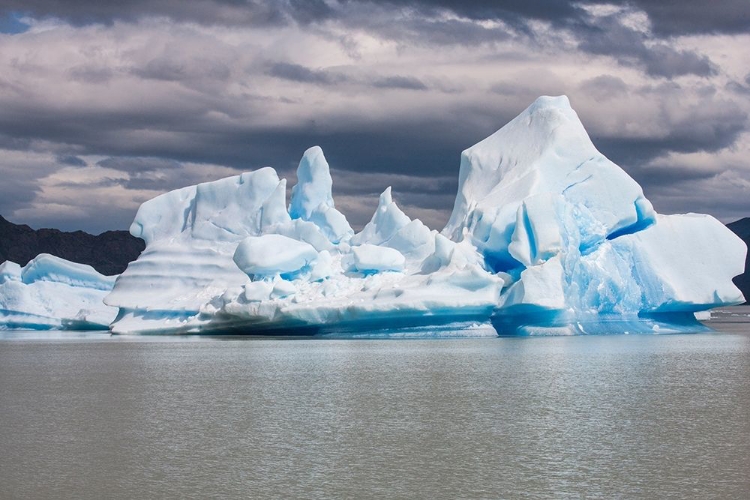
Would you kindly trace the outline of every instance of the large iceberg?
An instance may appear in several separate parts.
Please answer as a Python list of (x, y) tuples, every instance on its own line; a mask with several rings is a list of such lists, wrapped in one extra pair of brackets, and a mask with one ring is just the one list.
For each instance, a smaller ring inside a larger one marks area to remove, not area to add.
[(117, 314), (117, 309), (104, 304), (103, 299), (113, 288), (117, 276), (104, 276), (95, 271), (91, 266), (75, 263), (47, 254), (41, 254), (22, 267), (10, 260), (0, 264), (0, 329), (14, 328), (23, 329), (107, 329)]
[[(407, 216), (393, 200), (390, 187), (384, 190), (371, 221), (356, 235), (343, 214), (335, 208), (329, 165), (320, 147), (308, 148), (300, 163), (288, 206), (286, 183), (271, 167), (162, 194), (141, 206), (129, 231), (148, 244), (140, 257), (119, 277), (104, 302), (119, 312), (109, 328), (116, 333), (293, 333), (350, 334), (364, 331), (433, 333), (566, 334), (688, 330), (696, 327), (694, 312), (745, 301), (731, 278), (743, 272), (746, 244), (710, 215), (658, 215), (635, 180), (596, 150), (566, 97), (542, 97), (499, 131), (462, 153), (457, 198), (448, 224), (440, 233)], [(85, 282), (83, 275), (70, 271), (67, 286)]]

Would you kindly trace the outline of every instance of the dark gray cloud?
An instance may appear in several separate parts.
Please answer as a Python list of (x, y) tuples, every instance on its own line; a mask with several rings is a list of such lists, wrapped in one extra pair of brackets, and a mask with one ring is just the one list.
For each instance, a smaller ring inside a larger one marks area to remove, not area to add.
[(3, 2), (2, 12), (9, 13), (18, 12), (41, 18), (58, 18), (79, 25), (94, 23), (110, 24), (116, 21), (133, 21), (151, 16), (163, 16), (179, 21), (187, 21), (211, 24), (238, 25), (282, 25), (303, 15), (325, 15), (325, 9), (319, 7), (323, 2), (313, 1), (314, 7), (307, 6), (304, 2), (293, 1), (287, 2), (262, 1), (206, 0), (197, 0), (186, 2), (179, 0), (123, 0), (116, 2), (101, 2), (94, 0), (8, 0)]
[(0, 11), (0, 33), (15, 34), (22, 33), (28, 30), (29, 25), (23, 22), (20, 14), (13, 12), (6, 12)]
[[(112, 156), (99, 162), (100, 166), (131, 173), (169, 169), (178, 170), (182, 161), (226, 165), (239, 170), (271, 165), (286, 174), (294, 169), (304, 149), (313, 145), (321, 145), (333, 168), (347, 171), (397, 174), (407, 171), (416, 178), (455, 177), (461, 151), (492, 133), (524, 108), (540, 90), (521, 97), (512, 86), (494, 90), (505, 92), (518, 102), (514, 111), (499, 115), (494, 107), (461, 109), (459, 113), (447, 107), (441, 116), (404, 122), (399, 119), (371, 122), (365, 117), (319, 116), (315, 122), (265, 129), (237, 124), (227, 126), (204, 118), (207, 107), (189, 111), (182, 107), (156, 110), (138, 109), (130, 113), (90, 112), (75, 115), (66, 110), (56, 114), (50, 111), (18, 109), (5, 120), (0, 116), (0, 136), (4, 136), (7, 144), (23, 145), (38, 137), (50, 142), (78, 144), (78, 154)], [(595, 144), (606, 155), (637, 174), (636, 167), (670, 151), (683, 152), (716, 151), (732, 144), (747, 125), (747, 114), (730, 103), (720, 107), (710, 100), (683, 119), (664, 123), (664, 133), (657, 137), (626, 137), (598, 134), (596, 129), (589, 129)], [(603, 96), (618, 98), (627, 90), (627, 85), (619, 78), (605, 75), (583, 82), (582, 87), (595, 98)], [(148, 180), (142, 177), (128, 187), (143, 187)], [(453, 184), (440, 191), (444, 193), (456, 192)], [(682, 88), (661, 91), (680, 93)], [(144, 134), (132, 132), (139, 130), (151, 131)], [(24, 120), (12, 119), (16, 116), (26, 116)], [(639, 181), (649, 182), (644, 175)]]
[[(149, 16), (163, 16), (179, 21), (190, 21), (209, 24), (240, 25), (280, 25), (292, 22), (304, 24), (347, 15), (358, 4), (366, 7), (379, 2), (348, 0), (332, 3), (319, 0), (198, 0), (187, 2), (179, 0), (123, 0), (116, 2), (101, 2), (94, 0), (75, 0), (63, 2), (59, 0), (6, 0), (0, 12), (22, 12), (38, 17), (53, 17), (69, 21), (77, 25), (92, 23), (111, 23), (118, 20), (133, 21)], [(531, 18), (536, 19), (555, 20), (572, 16), (578, 11), (575, 3), (550, 0), (532, 0), (521, 2), (515, 0), (459, 2), (453, 1), (418, 1), (388, 1), (380, 3), (390, 10), (407, 9), (421, 13), (443, 9), (474, 19), (507, 18), (511, 20)]]
[(59, 155), (56, 159), (59, 164), (70, 166), (84, 167), (87, 165), (86, 161), (77, 156), (73, 155)]
[(623, 79), (612, 75), (602, 75), (586, 80), (580, 84), (580, 90), (591, 96), (597, 101), (604, 101), (612, 99), (622, 98), (629, 90), (627, 85)]
[[(748, 128), (746, 96), (750, 88), (750, 75), (725, 67), (727, 61), (707, 48), (706, 55), (675, 38), (679, 34), (743, 32), (742, 22), (729, 22), (730, 6), (719, 5), (704, 21), (669, 1), (657, 8), (646, 2), (607, 2), (621, 8), (589, 9), (598, 2), (425, 0), (376, 2), (351, 0), (338, 2), (201, 0), (193, 3), (171, 0), (107, 2), (34, 0), (8, 0), (0, 11), (17, 17), (22, 11), (34, 18), (56, 17), (74, 25), (6, 37), (0, 68), (0, 149), (49, 154), (48, 165), (27, 175), (4, 166), (1, 213), (26, 207), (40, 194), (39, 179), (63, 167), (114, 169), (89, 185), (97, 189), (117, 188), (129, 195), (142, 197), (238, 171), (269, 165), (290, 178), (304, 149), (320, 144), (334, 169), (334, 191), (353, 212), (352, 224), (366, 223), (379, 193), (391, 183), (398, 203), (437, 224), (448, 215), (456, 189), (460, 152), (500, 128), (539, 95), (570, 94), (596, 146), (651, 190), (673, 183), (710, 182), (720, 167), (687, 167), (655, 161), (671, 154), (716, 154), (735, 145)], [(55, 219), (82, 222), (86, 217), (72, 211)], [(122, 205), (111, 220), (128, 221)], [(66, 187), (71, 189), (87, 181), (84, 176)], [(646, 13), (651, 24), (638, 25)]]
[[(611, 56), (621, 64), (641, 68), (649, 75), (669, 78), (691, 74), (705, 77), (716, 74), (717, 66), (705, 55), (689, 50), (673, 48), (671, 35), (655, 36), (653, 32), (637, 30), (626, 24), (626, 16), (633, 13), (633, 4), (622, 2), (622, 10), (606, 15), (593, 15), (582, 8), (587, 5), (613, 5), (609, 2), (560, 2), (539, 0), (530, 2), (467, 2), (431, 1), (387, 2), (404, 11), (404, 15), (395, 21), (382, 11), (351, 7), (338, 12), (342, 19), (351, 25), (364, 28), (389, 38), (414, 44), (467, 45), (495, 44), (502, 41), (513, 40), (543, 49), (551, 45), (564, 43), (564, 38), (543, 29), (539, 31), (530, 24), (533, 20), (549, 22), (555, 29), (563, 30), (577, 42), (578, 49), (591, 54)], [(447, 19), (439, 15), (441, 8), (465, 17)], [(476, 23), (475, 20), (495, 20), (503, 23), (497, 26)]]
[(407, 0), (402, 2), (394, 1), (388, 3), (404, 6), (420, 5), (424, 8), (444, 8), (473, 19), (501, 19), (520, 20), (533, 19), (549, 21), (555, 24), (563, 23), (581, 16), (581, 7), (589, 5), (618, 5), (629, 8), (634, 7), (646, 12), (657, 34), (665, 36), (712, 33), (740, 33), (750, 30), (750, 14), (746, 0), (724, 0), (712, 2), (701, 0), (582, 0), (571, 1), (539, 0), (522, 1), (508, 0), (504, 1), (482, 0), (469, 2), (458, 0)]
[(750, 94), (750, 73), (744, 77), (744, 82), (733, 81), (727, 82), (726, 88), (731, 91), (742, 94)]
[(376, 2), (390, 10), (410, 10), (421, 16), (442, 10), (450, 11), (473, 20), (501, 19), (513, 25), (525, 26), (528, 19), (547, 21), (557, 25), (582, 16), (582, 5), (619, 5), (630, 8), (637, 8), (647, 13), (656, 33), (665, 36), (699, 33), (741, 33), (750, 29), (750, 18), (746, 0), (722, 0), (714, 3), (701, 0), (584, 0), (568, 1), (546, 0), (477, 0), (471, 1), (449, 0), (389, 0), (382, 2), (367, 0), (344, 0), (337, 2), (326, 2), (321, 0), (196, 0), (189, 2), (178, 0), (123, 0), (116, 2), (103, 2), (95, 0), (5, 0), (0, 8), (0, 14), (26, 13), (36, 17), (53, 17), (69, 21), (77, 25), (92, 23), (111, 23), (118, 20), (133, 21), (150, 16), (163, 16), (179, 21), (229, 25), (281, 25), (293, 22), (305, 24), (351, 15), (352, 10), (367, 8)]
[(294, 82), (314, 84), (328, 86), (333, 86), (344, 83), (385, 89), (420, 90), (428, 90), (428, 86), (418, 78), (410, 76), (395, 75), (391, 76), (380, 76), (372, 78), (365, 77), (355, 78), (340, 72), (324, 69), (314, 69), (298, 64), (282, 62), (274, 62), (267, 65), (266, 74), (273, 77)]
[(11, 214), (17, 209), (29, 206), (41, 191), (39, 179), (48, 173), (65, 167), (49, 154), (41, 154), (30, 151), (23, 151), (5, 150), (0, 152), (0, 171), (2, 175), (2, 182), (0, 182), (0, 215), (7, 216)]
[(114, 73), (112, 69), (107, 67), (87, 66), (77, 66), (69, 69), (69, 74), (72, 80), (87, 83), (99, 84), (108, 82), (113, 77)]
[[(536, 33), (530, 22), (543, 20), (558, 28), (565, 28), (578, 40), (579, 49), (593, 54), (613, 56), (622, 64), (642, 67), (649, 75), (671, 77), (688, 74), (706, 76), (716, 73), (716, 66), (706, 56), (692, 51), (674, 49), (668, 39), (676, 34), (718, 32), (742, 32), (750, 28), (750, 21), (745, 0), (730, 0), (716, 4), (692, 0), (686, 6), (681, 2), (627, 2), (532, 0), (479, 1), (417, 0), (374, 2), (367, 0), (344, 0), (335, 2), (292, 0), (199, 0), (192, 2), (173, 0), (127, 0), (120, 2), (37, 0), (26, 1), (8, 0), (0, 9), (8, 17), (22, 12), (41, 17), (56, 17), (78, 24), (132, 21), (152, 16), (162, 16), (181, 21), (237, 26), (281, 26), (291, 24), (305, 25), (335, 20), (346, 26), (366, 29), (392, 39), (414, 44), (469, 45), (492, 43), (522, 37), (529, 43), (543, 43), (542, 38), (550, 36), (549, 32)], [(626, 12), (636, 8), (648, 14), (657, 37), (639, 32), (622, 24), (619, 14), (593, 18), (583, 7), (620, 4)], [(340, 83), (343, 76), (279, 62), (270, 68), (271, 75), (298, 81), (328, 84)], [(145, 76), (167, 80), (179, 80), (185, 78), (184, 67), (177, 61), (156, 59), (136, 71)], [(81, 78), (107, 78), (108, 74), (84, 69)], [(487, 26), (473, 21), (494, 20), (504, 23), (499, 26)], [(443, 12), (452, 12), (460, 18), (445, 18)], [(222, 74), (222, 67), (212, 69)]]
[[(728, 103), (720, 108), (716, 103), (712, 103), (717, 109), (706, 109), (700, 106), (693, 107), (693, 114), (687, 112), (683, 118), (670, 123), (661, 136), (655, 137), (623, 137), (601, 136), (591, 132), (591, 139), (603, 153), (617, 163), (631, 170), (669, 152), (687, 153), (706, 152), (714, 152), (733, 145), (741, 133), (747, 129), (748, 114)], [(640, 178), (644, 182), (649, 182), (644, 178)]]
[(295, 82), (319, 84), (331, 85), (341, 83), (347, 81), (347, 77), (343, 74), (331, 71), (319, 69), (313, 69), (297, 64), (282, 62), (271, 63), (267, 71), (267, 74), (274, 77)]
[(0, 184), (0, 215), (6, 215), (12, 213), (20, 207), (24, 207), (33, 201), (39, 189), (38, 182), (34, 179), (23, 179), (9, 178)]
[(452, 11), (458, 14), (475, 20), (490, 19), (505, 19), (516, 20), (535, 19), (555, 22), (578, 15), (580, 9), (577, 2), (546, 0), (529, 0), (525, 1), (509, 0), (500, 1), (492, 0), (463, 1), (457, 0), (409, 0), (403, 1), (391, 0), (384, 3), (403, 7), (429, 9), (443, 9)]
[(663, 42), (655, 42), (650, 35), (627, 26), (623, 24), (620, 13), (611, 15), (582, 17), (571, 23), (571, 29), (579, 39), (578, 48), (588, 53), (613, 57), (622, 64), (641, 67), (650, 75), (670, 78), (691, 73), (699, 76), (711, 76), (717, 72), (717, 68), (708, 57), (689, 50), (678, 50)]
[(188, 54), (180, 53), (167, 56), (161, 56), (151, 59), (141, 66), (132, 68), (130, 72), (142, 78), (165, 81), (172, 81), (176, 82), (202, 80), (206, 79), (222, 81), (226, 81), (231, 75), (230, 68), (221, 61), (204, 57), (184, 57)]
[(135, 173), (145, 172), (168, 169), (179, 169), (182, 165), (173, 159), (133, 157), (111, 157), (99, 161), (97, 164), (102, 167), (109, 168), (126, 172)]
[(415, 77), (403, 76), (391, 76), (377, 79), (372, 82), (372, 86), (378, 88), (389, 88), (415, 90), (427, 90), (428, 88), (422, 81)]
[(122, 179), (112, 178), (102, 178), (92, 181), (87, 180), (77, 181), (63, 181), (54, 183), (56, 188), (66, 188), (87, 189), (89, 190), (99, 188), (105, 188), (122, 185), (126, 182)]
[(633, 4), (647, 13), (655, 31), (660, 35), (671, 36), (689, 34), (724, 33), (732, 34), (750, 31), (750, 11), (746, 0), (727, 0), (715, 1), (693, 0), (628, 0), (627, 4)]

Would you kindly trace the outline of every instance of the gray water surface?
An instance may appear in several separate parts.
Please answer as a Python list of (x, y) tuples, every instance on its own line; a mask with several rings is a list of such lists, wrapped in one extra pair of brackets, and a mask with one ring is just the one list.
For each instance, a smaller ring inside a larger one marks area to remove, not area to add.
[(750, 325), (745, 315), (716, 323), (722, 334), (420, 340), (243, 339), (138, 337), (120, 338), (99, 333), (22, 335), (19, 331), (0, 335), (0, 498), (566, 498), (747, 498), (750, 493)]

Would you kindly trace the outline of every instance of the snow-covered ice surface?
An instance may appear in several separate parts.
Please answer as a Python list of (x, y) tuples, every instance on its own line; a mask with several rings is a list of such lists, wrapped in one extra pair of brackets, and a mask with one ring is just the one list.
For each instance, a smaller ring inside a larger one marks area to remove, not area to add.
[(117, 314), (117, 309), (104, 304), (103, 299), (113, 288), (117, 276), (103, 276), (89, 266), (70, 262), (47, 254), (41, 254), (23, 267), (9, 261), (0, 264), (0, 329), (107, 329)]
[[(329, 166), (320, 147), (309, 148), (301, 159), (288, 207), (285, 182), (271, 167), (166, 193), (141, 205), (130, 232), (146, 241), (146, 250), (119, 278), (104, 302), (120, 311), (110, 327), (114, 333), (313, 333), (332, 336), (384, 335), (393, 336), (518, 334), (663, 333), (701, 329), (694, 313), (745, 300), (730, 279), (743, 271), (746, 248), (741, 240), (711, 216), (692, 214), (665, 216), (657, 214), (637, 183), (595, 148), (566, 97), (542, 97), (496, 133), (462, 153), (457, 198), (448, 225), (439, 233), (408, 217), (393, 200), (390, 187), (383, 192), (371, 221), (356, 235), (334, 202)], [(74, 287), (88, 282), (82, 273), (71, 271), (57, 280)], [(2, 272), (15, 277), (15, 269)]]

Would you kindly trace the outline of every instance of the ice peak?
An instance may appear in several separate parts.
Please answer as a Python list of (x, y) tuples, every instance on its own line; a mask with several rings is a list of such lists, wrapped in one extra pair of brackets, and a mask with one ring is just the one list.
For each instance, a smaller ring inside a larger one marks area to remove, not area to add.
[(378, 206), (370, 222), (365, 226), (361, 232), (356, 235), (350, 240), (353, 245), (369, 243), (378, 245), (387, 241), (399, 230), (411, 222), (411, 220), (397, 205), (392, 198), (391, 187), (387, 187), (380, 196)]
[(335, 209), (332, 193), (332, 181), (329, 164), (326, 160), (322, 150), (318, 145), (305, 150), (297, 171), (298, 184), (293, 187), (289, 210), (289, 214), (292, 219), (299, 219), (312, 222), (318, 226), (323, 233), (331, 242), (336, 243), (347, 239), (354, 234), (345, 216)]
[(390, 204), (393, 203), (392, 198), (392, 186), (388, 186), (380, 196), (379, 199), (378, 209), (385, 207)]
[(293, 187), (289, 211), (292, 219), (301, 218), (307, 221), (312, 215), (313, 211), (322, 205), (333, 208), (334, 204), (332, 193), (332, 179), (330, 173), (330, 168), (321, 148), (317, 146), (313, 146), (305, 151), (297, 169), (298, 184)]
[(527, 108), (531, 111), (538, 109), (549, 108), (568, 109), (572, 109), (569, 99), (566, 95), (561, 95), (557, 96), (540, 96)]
[(537, 196), (561, 196), (564, 204), (580, 212), (589, 222), (582, 235), (586, 241), (617, 234), (628, 228), (645, 228), (655, 220), (655, 214), (639, 185), (620, 168), (605, 157), (595, 148), (576, 113), (565, 96), (552, 97), (542, 96), (501, 129), (462, 153), (459, 177), (459, 187), (453, 212), (443, 234), (458, 240), (466, 233), (493, 264), (494, 270), (506, 270), (520, 264), (507, 250), (518, 220), (517, 213), (524, 200)]

